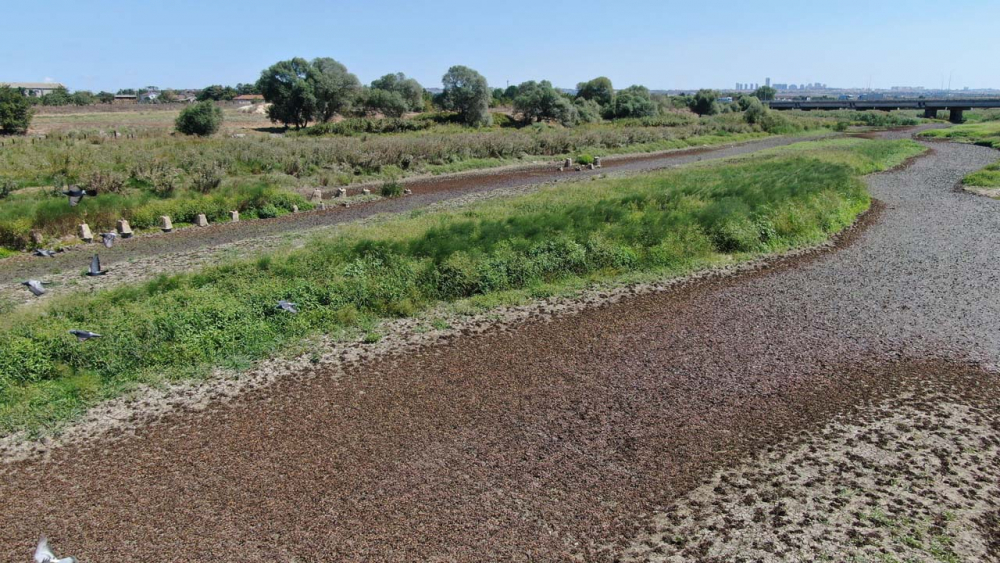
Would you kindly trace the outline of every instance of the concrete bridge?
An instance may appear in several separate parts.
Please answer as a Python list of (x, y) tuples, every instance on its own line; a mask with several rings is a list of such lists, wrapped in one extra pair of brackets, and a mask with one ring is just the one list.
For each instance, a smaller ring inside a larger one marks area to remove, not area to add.
[(816, 110), (833, 110), (840, 109), (888, 111), (906, 109), (924, 110), (924, 117), (936, 119), (938, 110), (946, 110), (950, 112), (949, 120), (955, 123), (963, 122), (964, 111), (973, 109), (1000, 108), (1000, 98), (971, 98), (965, 99), (955, 98), (953, 99), (892, 99), (870, 100), (827, 100), (805, 101), (794, 100), (780, 101), (773, 101), (769, 103), (771, 109), (780, 110), (800, 109), (805, 111)]

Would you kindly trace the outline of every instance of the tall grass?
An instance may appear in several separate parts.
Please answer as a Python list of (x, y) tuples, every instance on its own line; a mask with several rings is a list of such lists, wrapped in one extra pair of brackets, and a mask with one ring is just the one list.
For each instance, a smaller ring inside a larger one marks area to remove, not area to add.
[(983, 121), (976, 123), (963, 124), (943, 129), (937, 129), (920, 132), (920, 136), (935, 139), (946, 139), (996, 148), (1000, 148), (1000, 121)]
[[(517, 129), (499, 128), (477, 131), (432, 119), (357, 119), (315, 126), (298, 135), (242, 138), (188, 138), (147, 131), (129, 139), (117, 139), (91, 132), (57, 133), (46, 139), (7, 140), (0, 152), (0, 176), (23, 186), (78, 184), (99, 191), (99, 197), (87, 198), (81, 206), (70, 209), (63, 199), (45, 191), (10, 198), (0, 203), (0, 247), (14, 249), (28, 248), (31, 230), (56, 238), (71, 234), (78, 223), (87, 222), (94, 228), (108, 229), (120, 218), (130, 219), (136, 228), (152, 226), (159, 215), (170, 215), (175, 221), (186, 222), (198, 213), (221, 217), (228, 209), (238, 209), (246, 216), (280, 212), (305, 203), (291, 191), (375, 177), (392, 178), (415, 173), (443, 173), (494, 166), (534, 157), (566, 156), (585, 152), (597, 155), (664, 150), (737, 141), (819, 127), (823, 121), (803, 119), (782, 122), (780, 127), (764, 129), (746, 123), (738, 113), (701, 118), (678, 113), (647, 120), (626, 120), (569, 129), (542, 124)], [(267, 192), (264, 203), (259, 193), (263, 189)], [(403, 130), (397, 134), (375, 134)]]
[[(139, 382), (197, 376), (216, 366), (245, 366), (313, 333), (332, 333), (376, 319), (412, 315), (438, 303), (518, 292), (527, 293), (639, 273), (673, 276), (723, 260), (741, 259), (821, 241), (851, 223), (869, 204), (869, 196), (856, 174), (879, 166), (860, 142), (855, 166), (824, 157), (832, 148), (816, 144), (750, 161), (687, 168), (669, 172), (548, 187), (530, 195), (490, 201), (447, 212), (421, 213), (376, 224), (347, 226), (335, 237), (316, 240), (303, 249), (283, 255), (271, 255), (85, 296), (57, 299), (47, 309), (8, 314), (0, 324), (0, 432), (39, 428), (72, 416), (101, 398), (112, 396)], [(72, 328), (95, 330), (105, 338), (78, 344), (66, 332)], [(280, 298), (298, 303), (302, 312), (292, 316), (274, 308)], [(912, 153), (913, 142), (893, 142), (881, 146)]]

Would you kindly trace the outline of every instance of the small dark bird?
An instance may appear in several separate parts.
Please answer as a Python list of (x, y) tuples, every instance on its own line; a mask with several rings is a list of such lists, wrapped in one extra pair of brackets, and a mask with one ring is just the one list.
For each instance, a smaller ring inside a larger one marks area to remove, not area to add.
[(108, 272), (106, 270), (102, 271), (100, 263), (99, 256), (95, 254), (92, 259), (87, 276), (99, 276), (104, 275)]
[(48, 545), (47, 538), (43, 535), (40, 540), (34, 555), (34, 560), (38, 563), (76, 563), (77, 560), (73, 557), (68, 557), (60, 559), (54, 555)]
[(104, 246), (110, 249), (113, 245), (115, 240), (118, 236), (118, 234), (114, 232), (108, 232), (106, 233), (100, 233)]
[(290, 313), (298, 313), (297, 304), (290, 302), (286, 300), (279, 300), (276, 308)]
[(25, 286), (36, 296), (40, 296), (46, 293), (46, 291), (43, 286), (43, 283), (37, 280), (26, 280), (20, 284)]
[(82, 342), (94, 338), (101, 338), (102, 335), (89, 331), (72, 329), (69, 333), (77, 337), (78, 341)]
[(56, 253), (54, 251), (47, 249), (36, 249), (33, 254), (40, 257), (54, 257)]
[(83, 197), (87, 195), (87, 192), (78, 188), (77, 186), (70, 186), (68, 190), (61, 192), (69, 198), (70, 207), (74, 207), (82, 201)]

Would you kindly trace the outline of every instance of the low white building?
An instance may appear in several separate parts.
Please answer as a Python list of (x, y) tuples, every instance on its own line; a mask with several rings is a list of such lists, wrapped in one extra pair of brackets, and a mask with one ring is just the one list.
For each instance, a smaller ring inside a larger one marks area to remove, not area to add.
[(31, 97), (40, 97), (52, 93), (55, 89), (65, 87), (59, 83), (49, 83), (45, 82), (41, 83), (25, 82), (0, 82), (0, 86), (5, 86), (21, 90), (22, 94)]

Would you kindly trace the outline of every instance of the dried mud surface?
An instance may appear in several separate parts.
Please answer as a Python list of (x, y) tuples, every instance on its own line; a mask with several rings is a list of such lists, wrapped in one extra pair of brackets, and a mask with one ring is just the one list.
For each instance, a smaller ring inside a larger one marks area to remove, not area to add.
[[(910, 523), (948, 506), (955, 522), (977, 522), (966, 538), (932, 517), (921, 538), (951, 537), (950, 550), (996, 557), (996, 374), (1000, 351), (1000, 299), (996, 294), (1000, 205), (953, 192), (957, 179), (997, 159), (997, 153), (974, 146), (935, 145), (936, 151), (906, 168), (868, 178), (873, 194), (886, 204), (870, 227), (853, 231), (837, 251), (803, 254), (737, 276), (715, 277), (650, 293), (627, 289), (566, 313), (552, 314), (541, 306), (524, 320), (446, 334), (436, 344), (361, 362), (345, 355), (337, 367), (321, 364), (195, 411), (175, 411), (116, 440), (101, 439), (8, 463), (0, 471), (0, 560), (22, 561), (43, 530), (59, 549), (88, 561), (131, 559), (275, 561), (344, 560), (401, 561), (602, 561), (653, 556), (642, 550), (663, 545), (675, 507), (696, 506), (706, 483), (729, 473), (761, 502), (787, 501), (786, 512), (839, 505), (833, 468), (863, 485), (833, 517), (829, 541), (809, 553), (832, 550), (841, 561), (851, 549), (890, 549)], [(825, 475), (812, 506), (798, 490), (772, 499), (766, 487), (797, 488), (795, 460), (803, 470)], [(883, 463), (914, 489), (897, 512), (888, 495), (896, 485), (865, 482)], [(719, 493), (719, 504), (687, 529), (694, 539), (734, 500)], [(783, 540), (773, 526), (757, 524), (761, 549)], [(729, 558), (725, 542), (682, 559)], [(943, 458), (955, 472), (930, 482), (921, 479)], [(967, 500), (974, 485), (985, 502)]]

